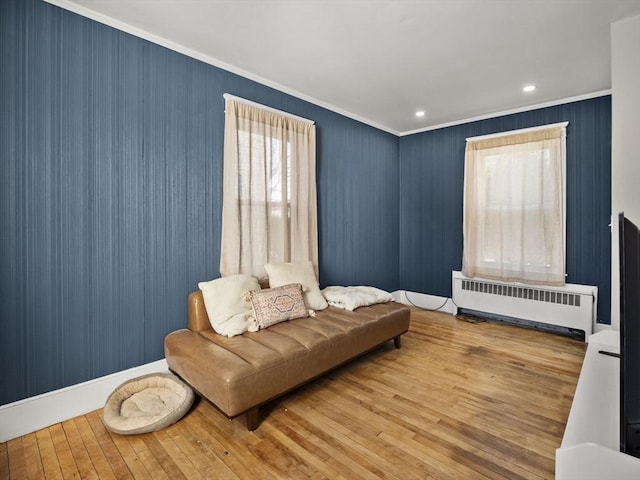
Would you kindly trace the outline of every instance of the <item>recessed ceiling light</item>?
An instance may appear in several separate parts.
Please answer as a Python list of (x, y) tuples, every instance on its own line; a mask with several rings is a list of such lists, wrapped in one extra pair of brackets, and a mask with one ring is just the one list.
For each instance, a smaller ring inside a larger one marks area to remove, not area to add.
[(420, 111), (416, 111), (416, 114), (415, 112), (416, 117), (424, 117), (426, 112), (422, 110), (418, 110)]
[(527, 85), (523, 87), (523, 92), (531, 92), (535, 90), (536, 88), (536, 86), (534, 85)]

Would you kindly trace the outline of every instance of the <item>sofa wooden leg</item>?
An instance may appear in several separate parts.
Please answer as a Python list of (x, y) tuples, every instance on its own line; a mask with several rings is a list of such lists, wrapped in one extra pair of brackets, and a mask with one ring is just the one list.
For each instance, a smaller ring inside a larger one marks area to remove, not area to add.
[(395, 348), (398, 349), (402, 348), (401, 347), (401, 336), (399, 335), (393, 338)]
[(254, 431), (258, 426), (259, 411), (259, 407), (256, 406), (248, 410), (245, 414), (247, 429), (250, 431)]

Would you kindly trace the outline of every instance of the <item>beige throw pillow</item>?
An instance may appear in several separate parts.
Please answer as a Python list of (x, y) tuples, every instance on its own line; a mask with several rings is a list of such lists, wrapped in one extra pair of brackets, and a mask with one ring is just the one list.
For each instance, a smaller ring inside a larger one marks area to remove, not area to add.
[(207, 282), (200, 282), (198, 286), (202, 292), (206, 309), (212, 328), (219, 334), (230, 337), (249, 331), (256, 332), (258, 327), (247, 293), (251, 291), (260, 290), (260, 286), (256, 278), (245, 274), (239, 274), (220, 278)]
[(300, 283), (303, 288), (303, 295), (308, 309), (322, 310), (328, 307), (328, 303), (321, 293), (312, 262), (308, 261), (304, 262), (269, 264), (265, 264), (265, 269), (268, 275), (270, 287), (278, 287), (293, 283)]
[(308, 312), (303, 297), (302, 288), (301, 284), (297, 283), (279, 287), (250, 292), (250, 299), (255, 317), (259, 328), (266, 328), (277, 323), (297, 318), (308, 317)]

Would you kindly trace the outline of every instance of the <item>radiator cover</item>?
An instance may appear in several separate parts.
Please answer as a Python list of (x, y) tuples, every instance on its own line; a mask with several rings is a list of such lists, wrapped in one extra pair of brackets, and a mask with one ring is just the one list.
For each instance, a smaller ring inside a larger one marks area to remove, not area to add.
[(468, 278), (458, 271), (452, 271), (452, 298), (454, 302), (454, 315), (461, 308), (535, 322), (584, 331), (586, 343), (592, 333), (597, 313), (597, 287), (572, 284), (567, 284), (562, 287), (553, 287), (535, 286), (516, 283), (508, 283), (478, 278)]

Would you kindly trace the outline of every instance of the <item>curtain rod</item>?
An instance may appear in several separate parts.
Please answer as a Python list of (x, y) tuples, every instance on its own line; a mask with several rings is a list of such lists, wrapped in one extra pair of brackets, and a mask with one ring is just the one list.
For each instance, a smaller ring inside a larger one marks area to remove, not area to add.
[(566, 128), (569, 122), (566, 121), (558, 123), (527, 128), (509, 131), (507, 132), (502, 132), (480, 136), (470, 137), (466, 138), (466, 141), (475, 141), (482, 140), (499, 137), (506, 136), (514, 134), (519, 134), (542, 130), (553, 128)]
[(224, 92), (223, 97), (225, 100), (225, 110), (226, 108), (226, 101), (230, 100), (242, 103), (256, 107), (267, 111), (281, 115), (299, 120), (311, 124), (315, 124), (315, 121), (311, 120), (286, 112), (270, 107), (230, 94)]

